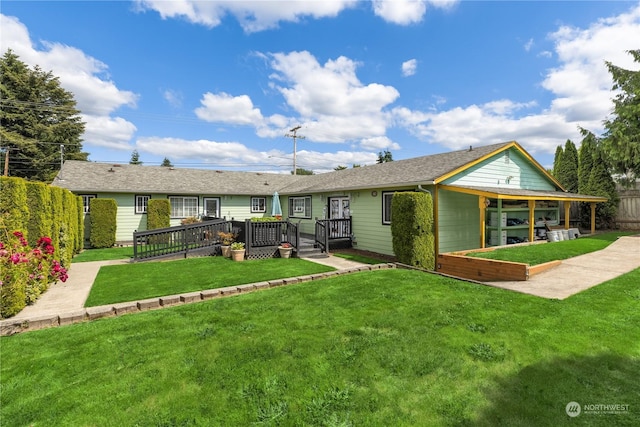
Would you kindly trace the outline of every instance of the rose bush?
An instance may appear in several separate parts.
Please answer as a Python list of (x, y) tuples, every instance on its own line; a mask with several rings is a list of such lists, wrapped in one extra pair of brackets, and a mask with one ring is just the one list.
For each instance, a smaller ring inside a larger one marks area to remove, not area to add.
[(21, 231), (15, 231), (7, 234), (4, 241), (0, 241), (0, 317), (4, 318), (13, 316), (28, 304), (32, 304), (38, 297), (43, 292), (48, 288), (49, 284), (54, 283), (59, 280), (63, 282), (67, 280), (67, 270), (54, 258), (55, 250), (50, 237), (41, 237), (33, 248), (29, 247), (28, 243)]

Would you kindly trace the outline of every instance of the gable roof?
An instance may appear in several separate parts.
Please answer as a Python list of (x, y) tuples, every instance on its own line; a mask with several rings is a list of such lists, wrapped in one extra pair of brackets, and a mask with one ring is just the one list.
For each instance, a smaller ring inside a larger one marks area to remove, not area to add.
[[(394, 188), (422, 184), (435, 184), (480, 162), (485, 159), (512, 147), (518, 148), (528, 159), (532, 159), (516, 142), (512, 141), (450, 152), (407, 159), (342, 170), (308, 177), (309, 179), (297, 181), (282, 189), (281, 194), (298, 194), (308, 192), (324, 192), (340, 190), (352, 190), (374, 188)], [(558, 187), (562, 188), (535, 160), (534, 165)]]
[(425, 185), (438, 183), (479, 163), (488, 158), (513, 147), (523, 154), (531, 163), (559, 189), (563, 190), (562, 186), (516, 142), (512, 141), (449, 152), (313, 175), (297, 175), (176, 168), (123, 164), (112, 164), (78, 161), (67, 161), (52, 184), (78, 193), (104, 192), (150, 194), (184, 194), (257, 195), (272, 194), (275, 190), (285, 195), (378, 188), (397, 188), (402, 186)]

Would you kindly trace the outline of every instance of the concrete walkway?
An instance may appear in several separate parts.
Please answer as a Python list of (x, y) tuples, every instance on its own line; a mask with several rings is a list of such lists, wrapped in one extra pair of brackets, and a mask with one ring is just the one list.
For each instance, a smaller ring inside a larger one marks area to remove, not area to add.
[(96, 307), (85, 308), (84, 305), (99, 271), (102, 266), (122, 264), (127, 264), (129, 260), (121, 260), (75, 263), (69, 271), (68, 281), (54, 284), (32, 305), (26, 307), (14, 317), (0, 321), (0, 335), (9, 335), (19, 332), (69, 324), (87, 320), (162, 307), (227, 295), (322, 278), (337, 274), (343, 274), (366, 270), (395, 267), (390, 264), (371, 266), (333, 256), (311, 256), (304, 259), (335, 268), (335, 272), (324, 273), (296, 278), (285, 278), (271, 281), (169, 296), (125, 303)]
[(488, 282), (484, 284), (492, 286), (546, 298), (559, 299), (564, 299), (580, 292), (629, 272), (640, 267), (640, 235), (621, 237), (605, 249), (564, 260), (561, 264), (551, 269), (533, 276), (526, 281)]

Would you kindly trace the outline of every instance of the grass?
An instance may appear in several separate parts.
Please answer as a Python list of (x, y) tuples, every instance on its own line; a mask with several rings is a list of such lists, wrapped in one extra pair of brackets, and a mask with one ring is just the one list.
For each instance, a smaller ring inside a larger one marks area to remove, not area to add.
[(234, 262), (224, 257), (203, 257), (160, 262), (151, 262), (106, 266), (101, 267), (85, 304), (88, 307), (114, 303), (140, 300), (149, 298), (250, 283), (289, 277), (293, 277), (325, 272), (334, 270), (333, 268), (296, 258), (286, 259), (276, 258), (261, 260), (247, 260), (243, 262)]
[(532, 265), (536, 265), (556, 260), (561, 260), (603, 249), (615, 241), (618, 237), (633, 234), (630, 232), (612, 232), (572, 240), (523, 246), (509, 247), (500, 248), (492, 251), (482, 252), (472, 252), (467, 254), (467, 256), (500, 260), (525, 263)]
[(128, 259), (133, 257), (133, 247), (113, 247), (115, 248), (95, 249), (88, 249), (75, 256), (72, 261), (74, 263), (85, 262), (102, 261), (109, 260)]
[[(637, 426), (640, 396), (640, 269), (559, 302), (408, 270), (381, 270), (311, 282), (205, 302), (0, 338), (2, 353), (0, 411), (3, 426), (238, 426), (242, 425), (421, 426), (467, 425), (482, 426), (551, 426), (575, 423), (594, 426)], [(613, 415), (582, 414), (576, 420), (566, 416), (565, 407), (571, 400), (584, 404), (628, 404), (628, 411)]]
[(385, 263), (385, 261), (378, 259), (358, 254), (334, 252), (333, 255), (339, 257), (349, 260), (366, 264), (371, 264), (369, 265)]

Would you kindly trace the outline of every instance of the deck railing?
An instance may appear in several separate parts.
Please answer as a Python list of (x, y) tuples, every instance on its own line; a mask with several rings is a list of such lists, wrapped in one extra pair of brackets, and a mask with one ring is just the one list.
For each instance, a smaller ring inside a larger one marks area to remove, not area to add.
[(352, 220), (350, 216), (349, 218), (335, 219), (317, 219), (315, 226), (315, 243), (320, 247), (323, 252), (327, 252), (329, 247), (330, 240), (345, 239), (352, 239)]
[(219, 244), (218, 231), (229, 231), (230, 223), (223, 219), (217, 219), (198, 223), (159, 229), (150, 230), (138, 232), (134, 232), (133, 237), (134, 260), (136, 261), (167, 256), (171, 256), (183, 254), (187, 256), (189, 252), (213, 246)]

